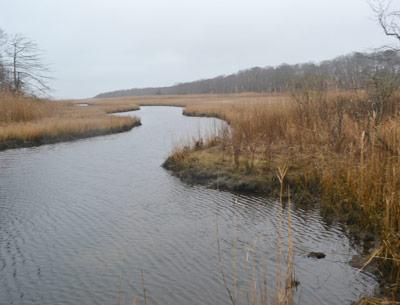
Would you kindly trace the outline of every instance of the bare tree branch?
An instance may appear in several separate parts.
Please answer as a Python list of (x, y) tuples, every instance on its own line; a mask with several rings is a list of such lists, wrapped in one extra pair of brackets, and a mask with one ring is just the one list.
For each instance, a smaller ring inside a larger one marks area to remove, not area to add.
[(43, 62), (42, 52), (38, 47), (36, 43), (21, 35), (18, 34), (11, 37), (8, 44), (8, 48), (6, 50), (6, 58), (5, 65), (11, 73), (12, 85), (13, 90), (17, 92), (26, 91), (32, 91), (32, 93), (38, 92), (42, 94), (47, 92), (50, 89), (46, 82), (51, 78), (48, 75), (49, 70)]
[(376, 19), (386, 35), (392, 37), (396, 39), (400, 42), (400, 7), (398, 3), (391, 0), (367, 0), (370, 6), (375, 15)]

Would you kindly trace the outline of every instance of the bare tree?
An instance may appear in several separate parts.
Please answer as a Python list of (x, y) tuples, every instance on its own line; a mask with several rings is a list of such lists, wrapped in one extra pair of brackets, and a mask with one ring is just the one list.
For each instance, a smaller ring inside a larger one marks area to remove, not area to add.
[(49, 80), (47, 67), (43, 64), (42, 53), (36, 43), (21, 35), (14, 35), (9, 41), (7, 51), (6, 49), (7, 61), (7, 66), (10, 70), (12, 81), (12, 87), (16, 92), (27, 91), (38, 92), (42, 94), (48, 91), (50, 89), (46, 82)]
[(379, 23), (382, 28), (387, 36), (391, 36), (400, 41), (400, 6), (396, 1), (396, 3), (392, 0), (367, 0), (370, 6), (374, 12)]
[[(379, 56), (383, 55), (383, 61), (387, 64), (377, 66), (367, 85), (367, 91), (371, 107), (371, 112), (374, 119), (375, 125), (379, 125), (385, 116), (390, 116), (398, 113), (399, 106), (396, 100), (392, 98), (393, 94), (399, 89), (400, 83), (399, 73), (400, 71), (398, 65), (390, 58), (394, 56), (387, 52), (393, 52), (395, 56), (399, 54), (400, 50), (398, 47), (388, 47), (393, 51), (388, 51), (375, 55)], [(378, 22), (386, 35), (394, 38), (400, 43), (400, 6), (398, 1), (388, 0), (368, 0), (369, 4), (376, 16)], [(389, 55), (386, 59), (384, 55)]]

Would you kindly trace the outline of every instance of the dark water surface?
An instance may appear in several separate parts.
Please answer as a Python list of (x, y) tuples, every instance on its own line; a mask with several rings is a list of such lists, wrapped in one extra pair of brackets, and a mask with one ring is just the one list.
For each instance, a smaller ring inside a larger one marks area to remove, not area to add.
[[(236, 198), (233, 194), (185, 185), (160, 167), (175, 143), (213, 130), (219, 123), (215, 119), (183, 117), (181, 108), (163, 107), (143, 107), (140, 111), (131, 113), (141, 117), (143, 125), (126, 133), (66, 143), (0, 152), (0, 304), (54, 305), (59, 304), (83, 305), (90, 304), (112, 305), (118, 303), (131, 304), (134, 296), (142, 297), (141, 269), (143, 270), (145, 285), (151, 304), (172, 305), (207, 304), (229, 304), (229, 298), (221, 280), (221, 270), (218, 257), (217, 236), (221, 239), (221, 252), (228, 280), (232, 278), (232, 260), (239, 270), (248, 268), (255, 258), (259, 259), (258, 271), (267, 274), (268, 286), (273, 287), (275, 270), (274, 263), (278, 254), (276, 239), (280, 209), (278, 204), (272, 200), (243, 196)], [(292, 209), (296, 276), (300, 283), (295, 296), (298, 304), (349, 304), (361, 295), (372, 292), (375, 284), (373, 277), (350, 267), (347, 263), (356, 252), (340, 228), (326, 225), (316, 210)], [(244, 294), (247, 284), (245, 273), (237, 272), (238, 292)], [(327, 259), (317, 260), (305, 257), (309, 251), (322, 251), (327, 253)], [(288, 215), (284, 209), (283, 220)]]

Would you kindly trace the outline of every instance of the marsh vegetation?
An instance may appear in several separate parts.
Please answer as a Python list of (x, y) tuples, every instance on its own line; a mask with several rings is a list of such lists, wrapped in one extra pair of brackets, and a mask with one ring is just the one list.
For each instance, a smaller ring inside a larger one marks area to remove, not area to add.
[(127, 111), (138, 107), (127, 104), (121, 105), (117, 103), (113, 104), (101, 103), (97, 106), (91, 107), (76, 107), (74, 103), (70, 102), (62, 102), (48, 101), (25, 96), (8, 93), (2, 93), (0, 96), (0, 149), (4, 149), (31, 146), (56, 142), (67, 141), (99, 135), (103, 135), (118, 132), (126, 131), (136, 126), (140, 125), (140, 120), (133, 117), (112, 116), (107, 113)]
[[(223, 118), (229, 122), (230, 128), (221, 131), (218, 136), (211, 139), (199, 139), (190, 144), (178, 147), (166, 162), (166, 166), (190, 182), (202, 182), (213, 187), (224, 188), (236, 191), (255, 191), (276, 196), (279, 191), (279, 182), (276, 176), (276, 169), (284, 164), (288, 166), (287, 182), (297, 198), (296, 204), (303, 204), (315, 198), (320, 199), (325, 214), (346, 223), (370, 252), (371, 256), (364, 263), (374, 263), (379, 273), (384, 276), (383, 290), (391, 301), (398, 299), (400, 279), (400, 215), (399, 202), (400, 194), (399, 181), (400, 162), (399, 158), (400, 120), (399, 112), (400, 98), (394, 87), (384, 85), (378, 81), (366, 90), (349, 92), (329, 92), (320, 81), (299, 83), (293, 91), (285, 96), (261, 96), (238, 103), (215, 103), (187, 106), (185, 113), (189, 115), (208, 115)], [(375, 248), (370, 233), (379, 235), (380, 244)]]
[[(1, 197), (9, 200), (10, 218), (1, 223), (10, 226), (0, 232), (0, 240), (7, 240), (7, 246), (0, 248), (0, 258), (5, 257), (2, 269), (9, 270), (4, 286), (11, 304), (25, 296), (18, 283), (26, 279), (20, 274), (18, 257), (30, 278), (40, 281), (43, 256), (50, 259), (43, 264), (54, 269), (44, 275), (51, 284), (63, 269), (74, 269), (88, 286), (95, 285), (83, 270), (93, 261), (114, 263), (119, 254), (103, 246), (110, 240), (134, 257), (125, 257), (128, 268), (141, 263), (163, 276), (152, 281), (152, 289), (178, 286), (180, 294), (166, 299), (175, 303), (192, 301), (198, 294), (198, 282), (209, 290), (220, 284), (226, 290), (222, 300), (221, 287), (203, 297), (211, 304), (219, 303), (266, 305), (294, 305), (298, 285), (295, 260), (325, 259), (327, 254), (311, 250), (300, 255), (296, 240), (303, 245), (308, 242), (293, 233), (298, 225), (302, 234), (318, 236), (312, 246), (321, 246), (327, 237), (344, 244), (346, 266), (339, 272), (336, 265), (330, 266), (340, 279), (337, 284), (347, 295), (342, 297), (329, 289), (324, 290), (333, 302), (352, 301), (371, 292), (363, 283), (376, 283), (369, 273), (353, 275), (361, 284), (360, 295), (346, 290), (345, 277), (355, 271), (348, 263), (350, 252), (360, 254), (350, 259), (354, 267), (373, 272), (379, 279), (379, 290), (374, 298), (362, 298), (358, 304), (400, 304), (400, 57), (398, 48), (387, 48), (369, 53), (356, 52), (317, 63), (255, 67), (232, 74), (164, 87), (121, 90), (103, 93), (92, 99), (56, 101), (49, 99), (49, 70), (36, 43), (20, 34), (8, 35), (0, 29), (0, 150), (33, 146), (128, 131), (142, 122), (134, 115), (122, 116), (112, 114), (140, 110), (141, 106), (182, 106), (185, 117), (176, 118), (176, 113), (141, 111), (154, 130), (140, 128), (135, 136), (108, 140), (111, 145), (93, 142), (100, 154), (91, 156), (92, 143), (73, 146), (70, 154), (65, 146), (57, 156), (50, 150), (39, 150), (39, 156), (23, 152), (5, 152), (0, 157), (7, 161), (0, 178), (6, 188), (0, 188)], [(193, 201), (188, 214), (185, 209), (187, 190), (159, 168), (166, 151), (165, 138), (185, 131), (191, 130), (191, 140), (176, 145), (163, 165), (186, 182), (232, 191), (235, 195), (215, 191), (210, 199), (205, 189), (188, 196)], [(369, 5), (385, 35), (400, 41), (400, 12), (392, 7), (392, 1), (370, 0)], [(225, 234), (226, 243), (220, 239), (217, 225), (216, 254), (210, 251), (210, 209), (223, 218), (227, 228), (241, 235), (244, 264), (237, 263), (239, 239)], [(277, 252), (266, 260), (276, 268), (271, 277), (260, 275), (261, 268), (250, 240), (257, 228), (254, 224), (275, 234), (272, 239), (265, 235), (263, 253)], [(227, 122), (213, 134), (194, 136), (194, 125), (187, 124), (188, 116), (218, 118)], [(84, 290), (77, 293), (81, 300), (110, 300), (103, 290), (116, 278), (114, 266), (107, 279), (101, 283), (99, 294), (91, 299)], [(31, 201), (38, 203), (34, 208), (39, 210), (48, 197), (56, 198), (51, 207), (61, 203), (55, 214), (47, 207), (34, 222)], [(249, 207), (251, 222), (241, 209), (237, 194), (255, 205), (261, 201), (261, 213)], [(49, 214), (52, 228), (59, 221), (67, 230), (50, 232), (48, 224), (42, 222)], [(197, 239), (198, 230), (183, 235), (195, 221), (202, 221), (199, 225), (202, 236)], [(37, 247), (24, 242), (38, 228)], [(44, 192), (36, 185), (41, 179), (48, 185), (58, 181), (49, 191)], [(53, 247), (54, 242), (63, 239), (72, 245), (69, 249)], [(65, 291), (59, 278), (55, 288), (61, 291), (55, 301), (63, 301)], [(76, 253), (93, 250), (88, 260), (78, 260)], [(307, 231), (308, 220), (324, 231), (322, 237), (317, 230)], [(316, 305), (322, 296), (311, 293), (306, 300)], [(222, 213), (214, 202), (219, 195), (225, 198)], [(24, 266), (33, 262), (24, 258), (30, 252), (41, 265)], [(74, 181), (84, 175), (80, 168), (85, 168), (90, 175), (75, 186)], [(92, 237), (85, 241), (93, 247), (89, 250), (82, 243), (83, 231)], [(149, 302), (142, 270), (143, 302)], [(75, 275), (65, 278), (77, 292)], [(56, 171), (61, 159), (71, 167)], [(302, 215), (309, 210), (316, 211), (317, 219)], [(242, 213), (240, 229), (235, 224), (237, 212)], [(32, 183), (19, 162), (31, 170)], [(78, 227), (78, 240), (64, 234), (73, 232)], [(109, 223), (100, 238), (97, 234), (104, 223)], [(232, 253), (232, 264), (226, 264), (227, 251)], [(52, 165), (43, 176), (39, 174), (48, 163)], [(303, 285), (313, 291), (312, 278)], [(98, 196), (108, 178), (107, 192)], [(209, 203), (194, 200), (198, 193)], [(210, 261), (219, 264), (219, 270), (209, 265)], [(24, 225), (23, 238), (16, 237)], [(66, 189), (58, 199), (61, 184)], [(303, 271), (302, 278), (307, 278), (309, 270)], [(83, 193), (79, 193), (81, 184), (86, 186)], [(273, 204), (266, 203), (265, 198), (272, 198)], [(128, 145), (131, 150), (123, 150), (122, 145)], [(99, 206), (106, 216), (97, 213)], [(165, 201), (165, 193), (173, 199)], [(266, 218), (273, 223), (265, 226)], [(66, 205), (73, 211), (63, 211)], [(38, 292), (27, 289), (33, 296)], [(73, 200), (66, 200), (71, 193)], [(91, 244), (97, 238), (100, 243)], [(156, 194), (163, 189), (161, 197)]]

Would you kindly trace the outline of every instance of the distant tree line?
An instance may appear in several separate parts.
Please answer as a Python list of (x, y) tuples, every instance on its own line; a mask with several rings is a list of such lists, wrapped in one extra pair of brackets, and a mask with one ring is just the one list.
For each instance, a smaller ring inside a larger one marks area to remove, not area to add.
[(35, 42), (19, 34), (12, 35), (8, 35), (0, 28), (0, 92), (5, 92), (20, 93), (34, 95), (46, 93), (49, 89), (47, 82), (49, 80), (47, 67), (43, 62), (42, 53)]
[[(364, 89), (371, 92), (381, 92), (377, 95), (381, 99), (389, 95), (399, 87), (400, 77), (400, 56), (398, 47), (385, 46), (379, 51), (368, 53), (357, 52), (318, 63), (308, 63), (292, 65), (285, 64), (275, 67), (256, 67), (233, 74), (220, 76), (214, 78), (178, 84), (173, 86), (166, 87), (121, 90), (103, 93), (95, 97), (139, 96), (149, 95), (210, 94), (222, 94), (247, 92), (270, 93), (279, 93), (291, 91), (331, 89), (336, 90), (355, 90)], [(400, 4), (390, 0), (367, 0), (375, 16), (377, 22), (386, 36), (391, 37), (396, 41), (400, 43)]]
[(358, 52), (348, 55), (338, 57), (332, 60), (327, 60), (318, 64), (312, 63), (308, 63), (292, 65), (285, 64), (275, 67), (256, 67), (233, 74), (225, 76), (219, 76), (214, 78), (185, 83), (181, 83), (173, 86), (167, 87), (121, 90), (99, 94), (97, 97), (137, 96), (148, 95), (201, 94), (219, 94), (249, 92), (268, 93), (279, 93), (288, 91), (295, 87), (297, 83), (306, 77), (311, 76), (316, 76), (324, 81), (325, 85), (332, 89), (349, 90), (354, 90), (366, 88), (372, 77), (378, 73), (384, 72), (392, 74), (399, 74), (400, 68), (400, 54), (395, 50), (387, 50), (371, 53), (362, 53)]

